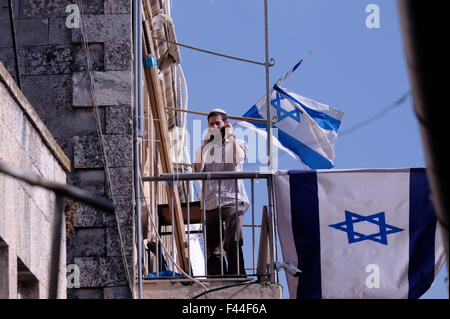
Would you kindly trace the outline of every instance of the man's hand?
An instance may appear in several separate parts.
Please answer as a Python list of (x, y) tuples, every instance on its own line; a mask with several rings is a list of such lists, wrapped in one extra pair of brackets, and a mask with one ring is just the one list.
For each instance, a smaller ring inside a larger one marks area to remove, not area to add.
[(232, 136), (233, 132), (233, 128), (232, 124), (228, 121), (227, 121), (224, 127), (225, 127), (225, 136), (223, 137), (228, 138), (230, 136)]

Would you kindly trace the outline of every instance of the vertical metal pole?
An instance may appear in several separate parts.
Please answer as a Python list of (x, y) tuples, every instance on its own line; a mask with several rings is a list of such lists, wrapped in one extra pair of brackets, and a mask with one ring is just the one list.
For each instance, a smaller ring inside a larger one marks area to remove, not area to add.
[(135, 78), (134, 81), (135, 88), (134, 89), (135, 96), (134, 129), (134, 184), (135, 192), (136, 212), (137, 244), (138, 281), (138, 298), (142, 300), (142, 244), (141, 209), (141, 204), (140, 199), (141, 195), (140, 188), (140, 162), (139, 139), (142, 135), (141, 129), (142, 111), (142, 78), (142, 4), (141, 0), (135, 0), (134, 3), (134, 73)]
[(268, 170), (272, 170), (273, 161), (272, 160), (272, 125), (271, 120), (270, 95), (270, 74), (269, 70), (270, 66), (269, 61), (269, 36), (268, 31), (269, 33), (268, 26), (268, 0), (264, 0), (264, 6), (265, 28), (265, 64), (266, 86), (266, 105), (267, 111), (266, 115), (267, 119), (267, 133), (268, 137), (267, 144), (268, 166)]
[(221, 198), (221, 181), (219, 178), (218, 183), (218, 198), (219, 218), (219, 228), (220, 248), (220, 257), (221, 273), (222, 277), (224, 275), (223, 262), (223, 242), (222, 223), (222, 217)]
[(55, 210), (54, 214), (53, 233), (52, 251), (50, 272), (49, 295), (49, 299), (57, 299), (58, 291), (58, 287), (59, 269), (60, 259), (61, 239), (63, 219), (64, 210), (63, 196), (55, 193), (56, 197)]
[(21, 83), (19, 65), (18, 59), (17, 44), (16, 37), (15, 24), (13, 11), (13, 7), (12, 0), (9, 0), (8, 3), (9, 8), (9, 12), (11, 28), (12, 43), (13, 45), (15, 62), (16, 74), (17, 83), (19, 88), (22, 89), (21, 87)]
[(176, 245), (175, 236), (175, 222), (174, 203), (174, 181), (172, 180), (173, 181), (168, 183), (170, 183), (171, 203), (171, 215), (172, 227), (172, 256), (173, 260), (172, 265), (172, 276), (175, 277), (175, 264), (176, 256), (175, 249)]
[[(274, 254), (272, 262), (272, 266), (278, 260), (277, 239), (277, 226), (276, 221), (275, 202), (275, 194), (273, 186), (272, 188), (271, 196), (272, 214), (272, 218), (273, 238), (273, 246)], [(275, 271), (274, 279), (277, 284), (279, 280), (278, 272)], [(272, 180), (271, 185), (273, 185), (273, 174), (271, 177)]]
[[(272, 119), (270, 105), (270, 76), (269, 67), (270, 69), (269, 60), (269, 40), (268, 17), (268, 0), (264, 0), (265, 31), (265, 58), (266, 80), (266, 99), (267, 115), (268, 151), (268, 159), (269, 163), (268, 168), (271, 172), (274, 168), (273, 166), (273, 162), (272, 125)], [(268, 211), (269, 215), (270, 240), (271, 246), (270, 244), (271, 261), (270, 272), (271, 282), (275, 281), (274, 272), (275, 250), (274, 245), (276, 245), (276, 240), (273, 236), (274, 232), (274, 218), (273, 201), (271, 196), (273, 189), (273, 180), (271, 176), (267, 178), (269, 207)]]
[(254, 274), (256, 272), (255, 261), (255, 229), (254, 202), (254, 180), (252, 177), (251, 182), (251, 196), (252, 216), (252, 255), (253, 261), (252, 266), (253, 264), (252, 270)]
[(235, 211), (236, 227), (235, 231), (236, 249), (236, 253), (237, 259), (236, 263), (237, 269), (237, 274), (240, 275), (240, 264), (239, 260), (240, 256), (239, 251), (239, 244), (240, 240), (239, 240), (240, 220), (238, 214), (238, 181), (236, 177), (235, 179)]
[(188, 229), (188, 250), (189, 268), (189, 275), (193, 274), (192, 273), (190, 257), (191, 257), (190, 252), (190, 238), (191, 240), (190, 233), (190, 200), (189, 196), (190, 190), (190, 181), (187, 181), (186, 186), (186, 190), (187, 194), (186, 198), (187, 208)]
[[(155, 201), (154, 199), (154, 206), (153, 210), (155, 213), (155, 230), (153, 231), (158, 231), (159, 234), (160, 232), (159, 218), (158, 209), (158, 182), (154, 182), (154, 186), (153, 188)], [(160, 267), (160, 259), (162, 259), (161, 245), (160, 238), (157, 233), (156, 235), (155, 233), (156, 241), (156, 248), (155, 246), (156, 254), (155, 258), (156, 260), (156, 277), (160, 276), (159, 275)]]
[(269, 267), (270, 280), (272, 283), (275, 282), (277, 277), (274, 270), (275, 257), (276, 243), (276, 239), (274, 236), (274, 217), (273, 200), (272, 193), (273, 189), (272, 184), (273, 186), (273, 181), (272, 176), (267, 177), (268, 192), (268, 196), (269, 206), (268, 212), (269, 234), (270, 256), (270, 269)]
[(201, 199), (202, 203), (201, 204), (203, 216), (203, 230), (204, 248), (205, 268), (205, 274), (206, 278), (208, 274), (207, 262), (208, 256), (207, 245), (207, 241), (206, 228), (207, 228), (206, 224), (206, 219), (205, 200), (205, 182), (206, 181), (202, 180), (202, 195)]

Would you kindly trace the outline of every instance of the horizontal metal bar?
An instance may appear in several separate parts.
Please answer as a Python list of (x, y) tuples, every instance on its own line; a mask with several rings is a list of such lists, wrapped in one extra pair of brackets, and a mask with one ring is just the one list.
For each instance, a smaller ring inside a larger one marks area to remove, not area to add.
[(157, 181), (188, 180), (200, 180), (223, 179), (253, 179), (251, 178), (260, 179), (266, 179), (274, 173), (252, 172), (221, 171), (223, 172), (207, 172), (185, 173), (165, 173), (158, 176), (145, 176), (141, 179), (145, 182)]
[(45, 188), (54, 192), (59, 195), (70, 197), (77, 200), (90, 205), (107, 211), (114, 212), (114, 205), (112, 201), (107, 199), (96, 197), (90, 193), (76, 187), (69, 185), (55, 182), (44, 179), (37, 175), (27, 172), (23, 169), (12, 166), (0, 160), (0, 172), (7, 175), (23, 181), (31, 185)]
[[(246, 121), (260, 123), (267, 124), (267, 120), (262, 119), (245, 117), (236, 116), (228, 115), (227, 113), (227, 118), (240, 121)], [(185, 109), (170, 107), (165, 107), (165, 109), (170, 110), (181, 112), (189, 113), (199, 115), (207, 116), (210, 114), (208, 113), (202, 112)]]
[[(245, 59), (224, 54), (207, 50), (184, 44), (179, 43), (165, 39), (154, 37), (152, 36), (153, 39), (156, 40), (167, 42), (172, 44), (190, 49), (198, 51), (205, 53), (223, 57), (249, 63), (265, 66), (267, 64), (266, 63)], [(272, 57), (270, 65), (268, 66), (273, 66), (275, 63), (275, 61)]]

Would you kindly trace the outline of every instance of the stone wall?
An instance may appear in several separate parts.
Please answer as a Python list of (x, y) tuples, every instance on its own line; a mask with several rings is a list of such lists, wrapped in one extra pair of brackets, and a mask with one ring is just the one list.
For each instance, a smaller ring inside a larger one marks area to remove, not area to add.
[[(0, 298), (48, 298), (50, 260), (52, 244), (55, 239), (52, 234), (55, 211), (55, 193), (39, 187), (33, 187), (16, 179), (0, 174)], [(39, 118), (30, 104), (22, 94), (11, 77), (0, 62), (0, 159), (8, 164), (46, 179), (66, 184), (66, 171), (70, 170), (70, 162)], [(58, 298), (66, 298), (66, 234), (63, 230), (61, 241), (62, 248), (59, 271)]]
[[(131, 45), (132, 41), (132, 0), (84, 0), (81, 10), (92, 69), (92, 74), (88, 73), (86, 51), (82, 44), (83, 37), (80, 29), (66, 27), (66, 7), (77, 2), (73, 0), (14, 0), (14, 4), (20, 73), (21, 73), (22, 90), (54, 137), (71, 161), (72, 170), (68, 177), (74, 185), (92, 192), (99, 197), (109, 197), (111, 187), (122, 237), (125, 259), (123, 258), (115, 215), (96, 210), (86, 205), (75, 203), (73, 218), (73, 231), (67, 236), (67, 264), (76, 264), (81, 269), (80, 289), (68, 289), (68, 298), (130, 298), (131, 294), (125, 273), (124, 260), (129, 267), (130, 279), (134, 279), (133, 255), (134, 239), (132, 112), (132, 94), (133, 90)], [(4, 62), (11, 74), (15, 74), (14, 54), (9, 28), (7, 0), (0, 0), (0, 61)], [(103, 156), (98, 129), (100, 129), (104, 139), (108, 170), (104, 169)], [(98, 105), (99, 124), (94, 116), (94, 104)], [(91, 97), (91, 83), (93, 83), (95, 99)]]

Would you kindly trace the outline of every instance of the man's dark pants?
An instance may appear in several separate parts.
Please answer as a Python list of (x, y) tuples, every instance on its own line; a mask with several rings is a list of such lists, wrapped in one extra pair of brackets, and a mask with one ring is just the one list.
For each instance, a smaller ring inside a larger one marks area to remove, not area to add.
[[(245, 275), (244, 261), (242, 247), (243, 243), (242, 232), (242, 227), (243, 211), (239, 205), (238, 210), (234, 204), (222, 206), (221, 210), (222, 220), (222, 225), (220, 225), (219, 208), (206, 211), (207, 263), (207, 275), (221, 275), (221, 251), (222, 249), (223, 274), (228, 275), (237, 275), (238, 258), (239, 256), (239, 275)], [(220, 241), (220, 229), (222, 229), (222, 234), (223, 246)], [(228, 267), (226, 267), (224, 256), (227, 256)], [(225, 228), (224, 230), (223, 223), (225, 221)]]

